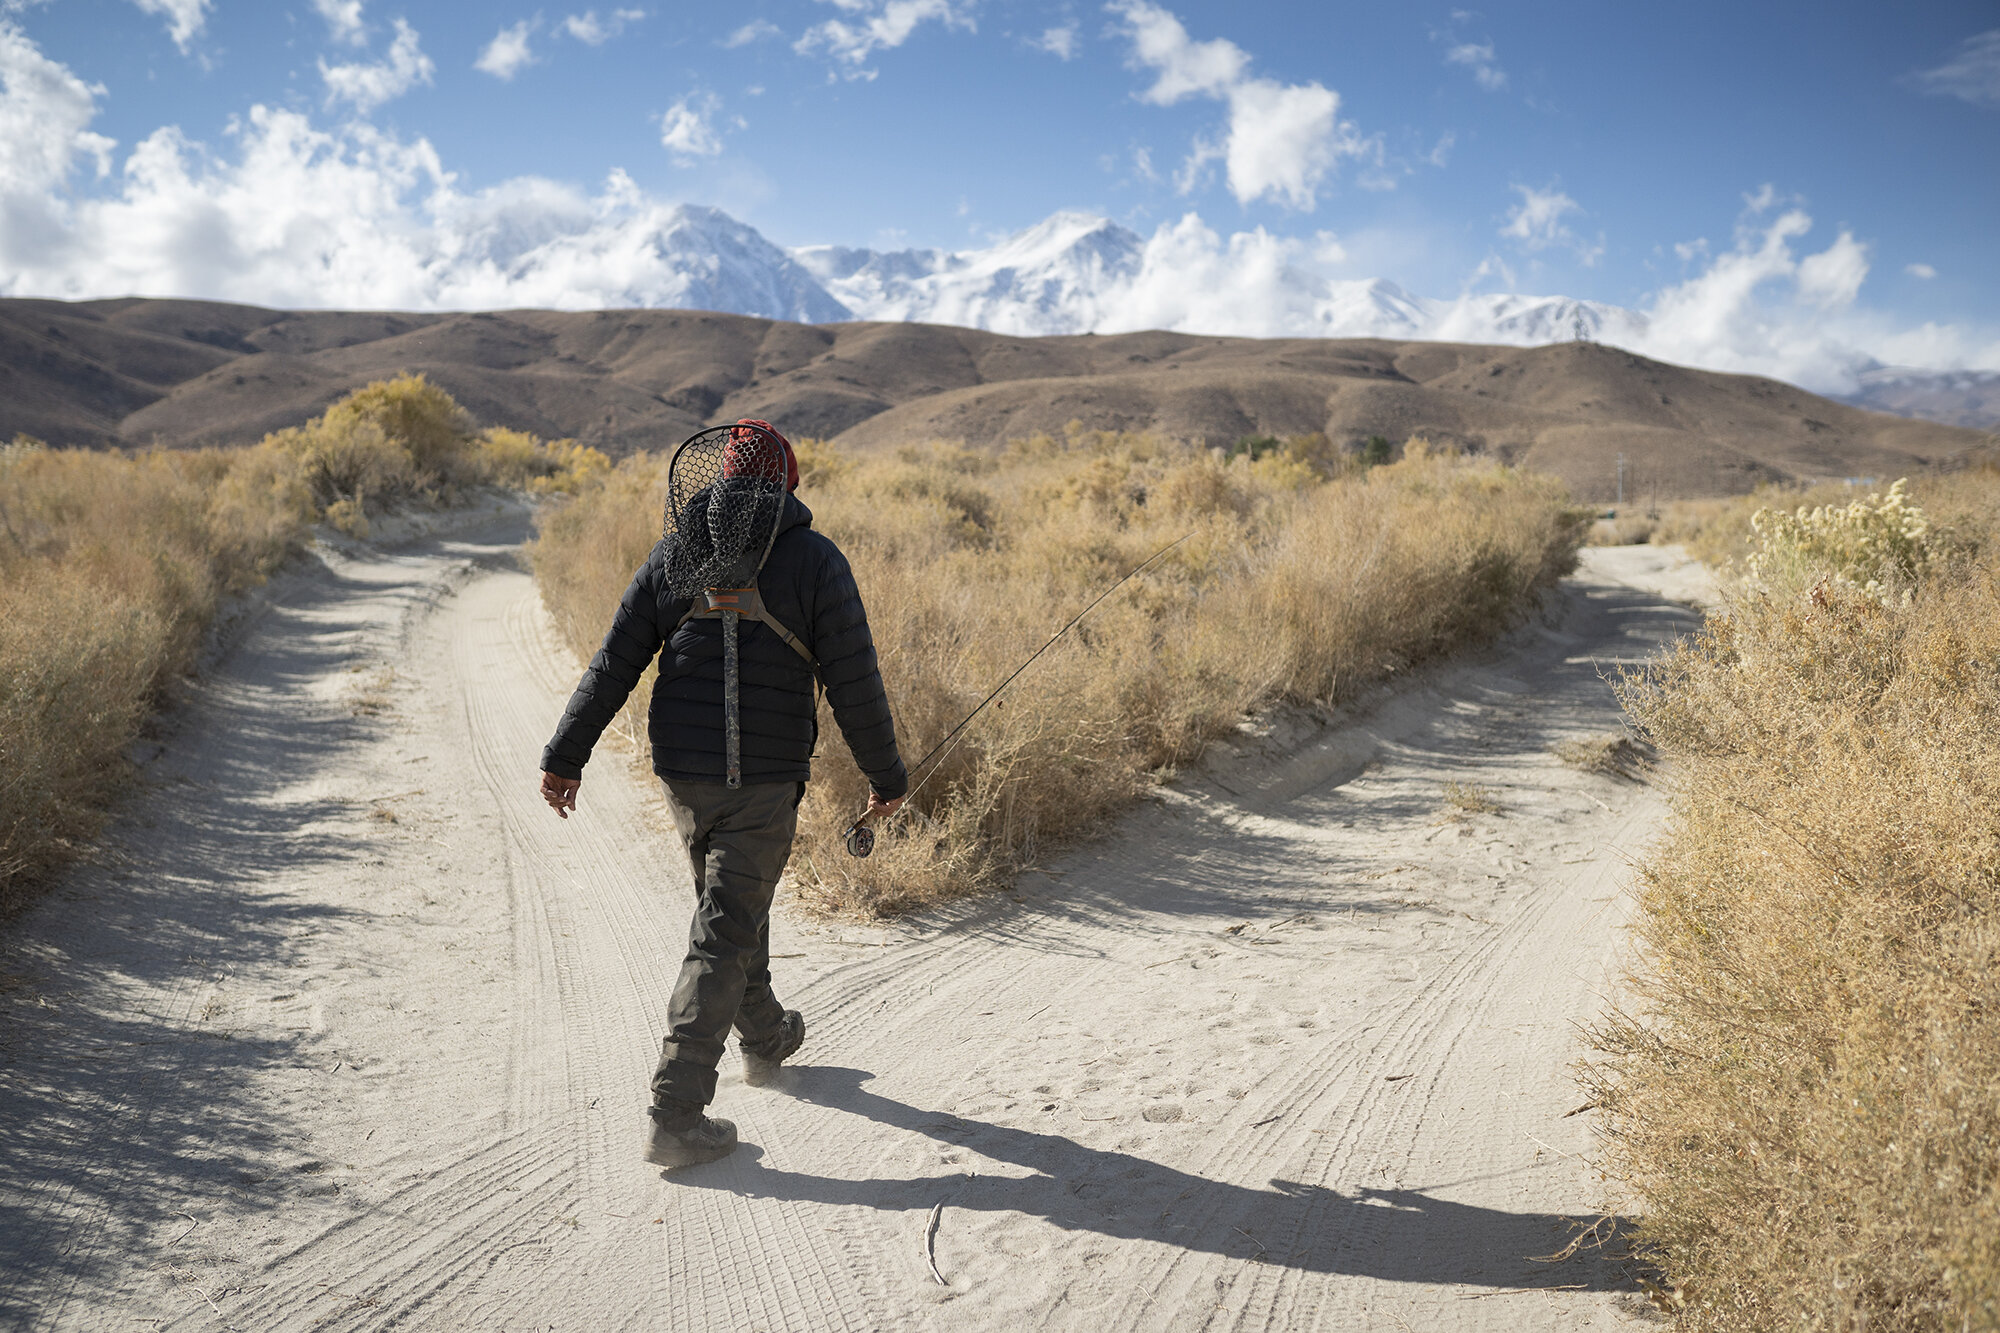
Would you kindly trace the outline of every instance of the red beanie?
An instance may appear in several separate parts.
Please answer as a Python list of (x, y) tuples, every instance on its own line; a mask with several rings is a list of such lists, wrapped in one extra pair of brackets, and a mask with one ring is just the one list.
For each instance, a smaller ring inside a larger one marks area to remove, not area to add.
[[(739, 419), (738, 425), (752, 427), (774, 439), (782, 446), (784, 453), (787, 491), (795, 491), (799, 483), (799, 470), (794, 450), (790, 442), (766, 420)], [(745, 443), (751, 442), (746, 438)]]

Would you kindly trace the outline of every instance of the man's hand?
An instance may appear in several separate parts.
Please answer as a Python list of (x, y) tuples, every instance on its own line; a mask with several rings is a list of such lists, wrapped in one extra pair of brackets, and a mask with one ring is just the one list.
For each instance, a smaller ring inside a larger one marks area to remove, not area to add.
[(863, 818), (868, 819), (884, 818), (895, 813), (904, 803), (907, 797), (899, 797), (893, 800), (886, 800), (871, 789), (868, 806)]
[(544, 771), (541, 775), (540, 795), (560, 817), (567, 819), (568, 811), (576, 809), (576, 799), (581, 780), (565, 778)]

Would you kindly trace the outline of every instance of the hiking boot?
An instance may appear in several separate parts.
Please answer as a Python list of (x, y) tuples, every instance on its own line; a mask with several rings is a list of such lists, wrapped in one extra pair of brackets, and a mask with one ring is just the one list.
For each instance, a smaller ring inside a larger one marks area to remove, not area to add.
[(763, 1086), (775, 1081), (779, 1074), (783, 1061), (798, 1051), (803, 1042), (805, 1031), (802, 1015), (797, 1010), (785, 1010), (777, 1032), (770, 1040), (755, 1046), (745, 1044), (741, 1047), (745, 1082), (753, 1086)]
[(716, 1160), (731, 1153), (738, 1144), (737, 1130), (730, 1120), (706, 1117), (701, 1106), (688, 1103), (673, 1103), (653, 1108), (647, 1131), (643, 1155), (646, 1161), (669, 1170)]

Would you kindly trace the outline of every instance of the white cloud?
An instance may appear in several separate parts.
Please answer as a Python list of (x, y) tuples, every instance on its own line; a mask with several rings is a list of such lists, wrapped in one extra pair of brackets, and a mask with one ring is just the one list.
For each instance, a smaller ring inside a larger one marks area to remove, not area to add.
[(721, 44), (726, 48), (735, 49), (758, 41), (783, 35), (777, 25), (767, 20), (759, 18), (743, 25), (732, 32)]
[(1488, 91), (1501, 91), (1507, 86), (1508, 76), (1496, 63), (1494, 47), (1490, 41), (1485, 43), (1460, 43), (1448, 48), (1445, 57), (1446, 63), (1464, 66), (1471, 70), (1478, 85)]
[(661, 117), (661, 141), (680, 166), (692, 165), (695, 158), (718, 156), (724, 148), (713, 118), (720, 108), (720, 100), (713, 93), (691, 93), (677, 100)]
[(1562, 219), (1569, 213), (1582, 211), (1579, 205), (1563, 192), (1553, 189), (1542, 191), (1518, 184), (1511, 187), (1522, 196), (1520, 202), (1508, 212), (1506, 224), (1500, 229), (1500, 234), (1518, 241), (1525, 250), (1535, 251), (1545, 249), (1553, 245), (1573, 241), (1573, 235)]
[(1928, 281), (1936, 278), (1938, 274), (1936, 268), (1929, 264), (1918, 262), (1906, 265), (1904, 270), (1907, 275), (1924, 281)]
[(1800, 299), (1825, 309), (1846, 308), (1854, 303), (1869, 270), (1866, 246), (1859, 242), (1848, 232), (1843, 230), (1826, 250), (1806, 257), (1798, 262), (1796, 281)]
[(1423, 160), (1433, 167), (1443, 168), (1448, 165), (1449, 155), (1455, 144), (1456, 137), (1455, 132), (1447, 130), (1441, 134), (1437, 142), (1430, 152), (1424, 156)]
[[(691, 276), (670, 243), (678, 212), (616, 171), (595, 195), (544, 179), (518, 178), (476, 193), (460, 193), (427, 140), (403, 141), (360, 122), (322, 131), (297, 112), (254, 106), (237, 127), (227, 151), (212, 151), (169, 128), (155, 131), (131, 151), (108, 194), (84, 198), (61, 188), (68, 161), (51, 147), (68, 134), (71, 158), (106, 152), (110, 143), (82, 132), (94, 93), (58, 66), (28, 70), (51, 87), (24, 106), (21, 49), (0, 24), (0, 71), (7, 83), (0, 116), (0, 294), (80, 298), (135, 293), (268, 303), (284, 308), (412, 309), (611, 308), (687, 305)], [(35, 129), (31, 143), (50, 160), (21, 162), (16, 126)], [(22, 226), (17, 201), (40, 206), (34, 227)]]
[(213, 0), (133, 0), (142, 12), (160, 16), (166, 19), (169, 35), (183, 53), (187, 52), (193, 39), (205, 25), (206, 13)]
[(313, 0), (315, 9), (326, 23), (333, 39), (357, 46), (364, 45), (366, 38), (363, 17), (364, 0)]
[[(426, 139), (403, 140), (360, 121), (322, 130), (301, 112), (254, 106), (221, 143), (204, 146), (167, 127), (152, 132), (114, 164), (114, 142), (90, 130), (103, 91), (42, 54), (15, 26), (0, 18), (0, 294), (81, 299), (139, 292), (303, 308), (395, 309), (608, 308), (686, 304), (695, 271), (669, 241), (683, 214), (616, 171), (595, 193), (532, 177), (465, 194)], [(2000, 369), (2000, 332), (1989, 326), (1901, 323), (1860, 303), (1870, 265), (1866, 245), (1846, 231), (1811, 249), (1809, 216), (1793, 207), (1747, 211), (1733, 242), (1712, 255), (1689, 247), (1701, 270), (1626, 310), (1498, 291), (1430, 301), (1380, 281), (1332, 278), (1327, 270), (1354, 265), (1354, 238), (1287, 239), (1260, 228), (1228, 234), (1190, 213), (1133, 242), (1129, 263), (1090, 248), (1057, 306), (993, 303), (988, 279), (962, 284), (953, 320), (1009, 330), (1170, 328), (1215, 334), (1424, 337), (1527, 343), (1565, 337), (1580, 312), (1603, 340), (1672, 362), (1774, 376), (1823, 391), (1845, 389), (1870, 359), (1945, 369)], [(686, 101), (712, 144), (720, 105), (704, 95)], [(681, 146), (705, 156), (701, 133), (692, 128)], [(1512, 285), (1504, 263), (1491, 256), (1485, 270)], [(1084, 220), (1073, 232), (1097, 233), (1102, 220)]]
[[(1856, 310), (1855, 304), (1869, 267), (1864, 246), (1843, 230), (1825, 250), (1799, 257), (1795, 244), (1813, 228), (1809, 215), (1792, 207), (1761, 225), (1740, 229), (1733, 249), (1718, 254), (1702, 273), (1651, 295), (1642, 311), (1642, 324), (1617, 341), (1660, 359), (1716, 369), (1768, 375), (1824, 391), (1851, 388), (1855, 372), (1873, 356), (1892, 361), (1912, 344), (1907, 336), (1894, 334), (1882, 318)], [(1932, 353), (1951, 363), (2000, 357), (2000, 344), (1979, 348), (1974, 337), (1963, 333), (1932, 340)], [(1749, 217), (1759, 217), (1763, 210), (1752, 207)]]
[[(106, 94), (103, 86), (86, 83), (65, 66), (48, 58), (12, 23), (0, 18), (0, 210), (14, 203), (54, 204), (53, 195), (61, 190), (79, 158), (91, 159), (100, 178), (110, 172), (114, 141), (87, 129), (96, 114), (96, 99)], [(13, 228), (0, 225), (0, 238), (6, 237)]]
[(1078, 53), (1078, 25), (1073, 22), (1064, 26), (1047, 28), (1038, 38), (1031, 41), (1031, 45), (1042, 51), (1052, 54), (1064, 61), (1073, 60)]
[(1208, 165), (1221, 161), (1231, 193), (1243, 204), (1266, 198), (1305, 212), (1316, 208), (1318, 191), (1342, 157), (1379, 155), (1379, 144), (1338, 118), (1339, 94), (1315, 82), (1292, 85), (1248, 74), (1249, 55), (1226, 39), (1194, 41), (1176, 16), (1146, 0), (1113, 0), (1106, 9), (1124, 20), (1132, 45), (1130, 64), (1157, 72), (1154, 84), (1139, 95), (1145, 101), (1166, 106), (1195, 95), (1223, 101), (1229, 110), (1227, 128), (1221, 139), (1199, 136), (1175, 179), (1183, 193), (1191, 192), (1204, 178)]
[(504, 81), (510, 81), (519, 70), (534, 61), (530, 39), (534, 24), (533, 20), (520, 20), (499, 30), (474, 62), (474, 68)]
[(323, 58), (317, 64), (328, 91), (328, 105), (344, 100), (352, 103), (357, 113), (365, 115), (376, 107), (407, 92), (418, 84), (431, 84), (435, 69), (433, 61), (420, 50), (418, 33), (402, 17), (393, 20), (396, 35), (385, 58), (381, 62), (328, 65)]
[(600, 19), (594, 8), (580, 15), (572, 14), (563, 19), (562, 29), (570, 36), (589, 45), (600, 45), (622, 34), (625, 27), (646, 18), (645, 11), (638, 9), (617, 9), (612, 11), (609, 19)]
[(1752, 215), (1761, 214), (1770, 210), (1780, 202), (1778, 192), (1773, 184), (1765, 182), (1756, 192), (1743, 194), (1746, 211)]
[(1193, 94), (1225, 98), (1229, 89), (1244, 78), (1250, 57), (1232, 42), (1219, 38), (1204, 42), (1193, 41), (1176, 15), (1143, 0), (1115, 0), (1107, 9), (1125, 19), (1133, 44), (1132, 63), (1159, 71), (1155, 85), (1140, 96), (1157, 105), (1169, 105)]
[(822, 49), (851, 78), (873, 78), (875, 73), (864, 66), (875, 51), (899, 47), (927, 20), (972, 31), (976, 28), (967, 5), (954, 5), (951, 0), (828, 0), (854, 19), (830, 19), (809, 29), (794, 44), (794, 50), (803, 55)]
[(1965, 40), (1944, 64), (1913, 76), (1912, 81), (1919, 89), (1932, 94), (1953, 96), (1974, 104), (2000, 106), (2000, 27), (1983, 32)]
[(1538, 252), (1557, 246), (1573, 249), (1582, 265), (1593, 266), (1603, 254), (1602, 238), (1594, 245), (1578, 237), (1564, 220), (1570, 214), (1584, 212), (1568, 194), (1554, 188), (1544, 191), (1517, 184), (1512, 187), (1522, 198), (1508, 213), (1506, 223), (1498, 230), (1501, 236), (1515, 241), (1523, 251)]

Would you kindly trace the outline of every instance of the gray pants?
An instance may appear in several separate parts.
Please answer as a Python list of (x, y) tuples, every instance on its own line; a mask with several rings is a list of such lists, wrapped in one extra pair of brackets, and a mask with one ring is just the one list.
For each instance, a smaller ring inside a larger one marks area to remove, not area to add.
[(789, 856), (804, 783), (747, 784), (733, 791), (720, 784), (667, 781), (664, 785), (676, 827), (689, 855), (697, 900), (685, 960), (671, 1000), (670, 1026), (651, 1085), (655, 1105), (675, 1101), (706, 1105), (714, 1100), (719, 1063), (732, 1025), (744, 1045), (755, 1047), (778, 1038), (784, 1010), (771, 991), (769, 964), (769, 918), (776, 884)]

